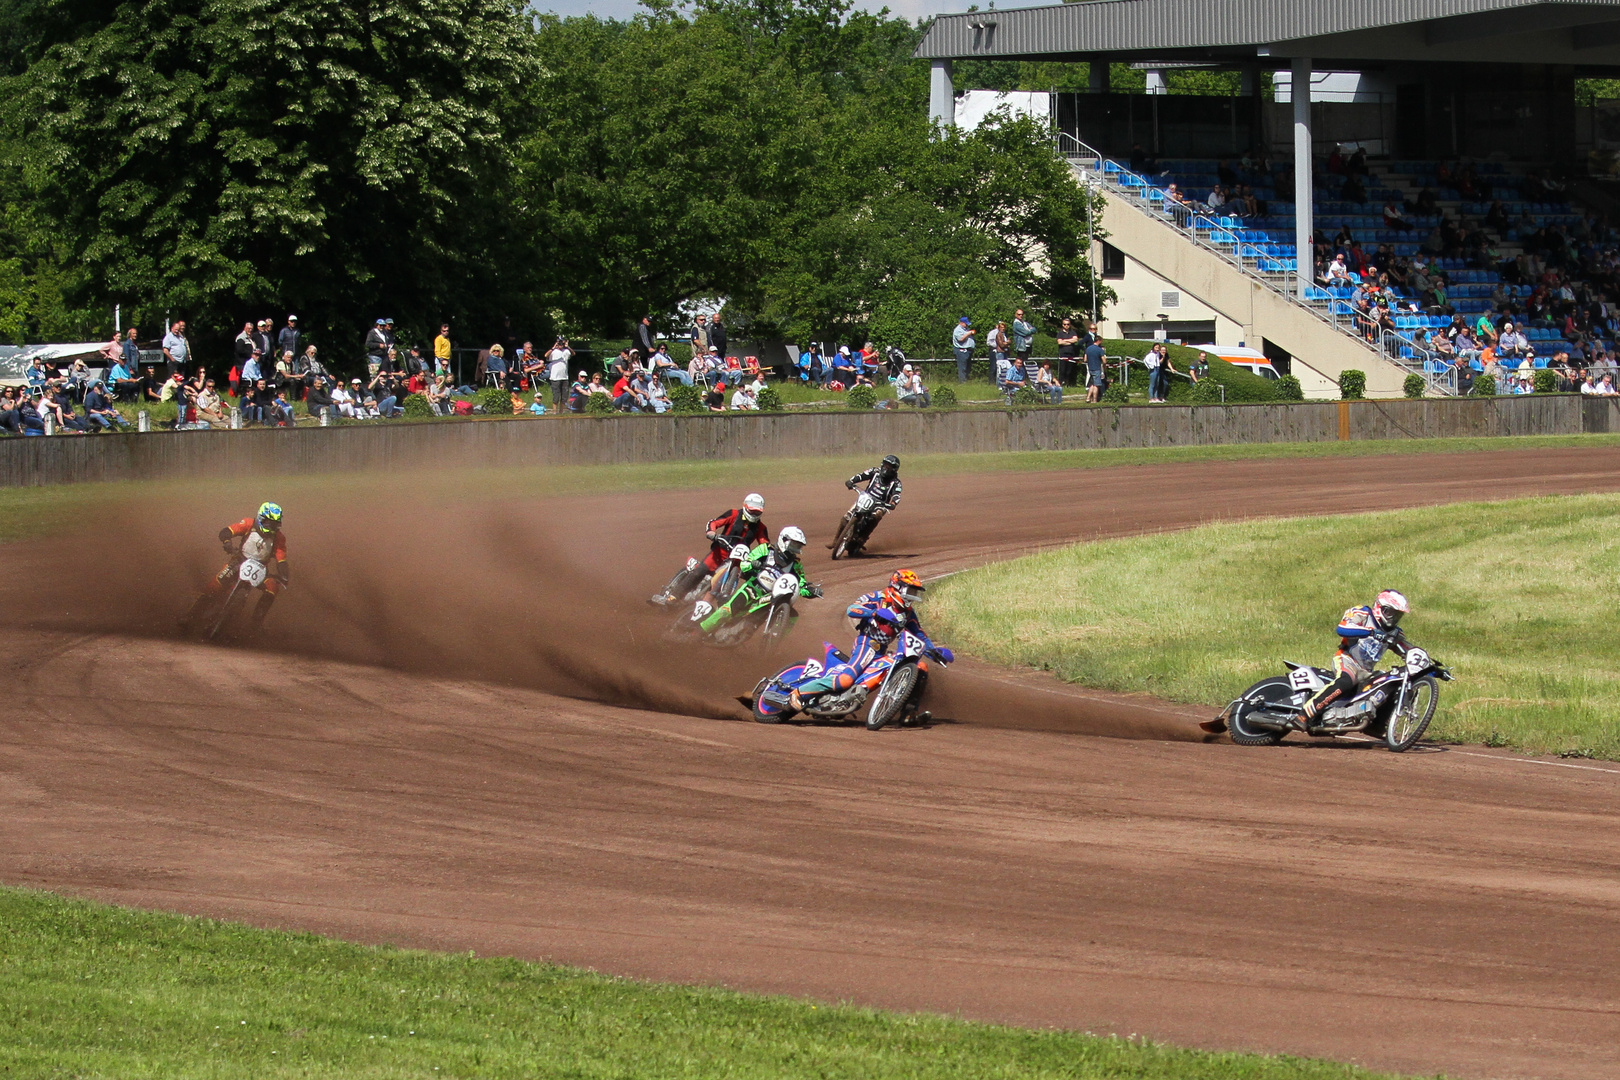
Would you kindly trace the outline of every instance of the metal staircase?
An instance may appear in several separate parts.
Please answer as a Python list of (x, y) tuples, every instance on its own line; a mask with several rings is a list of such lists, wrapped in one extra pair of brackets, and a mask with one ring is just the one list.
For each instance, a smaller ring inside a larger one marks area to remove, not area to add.
[(1248, 228), (1241, 219), (1214, 215), (1197, 205), (1180, 204), (1167, 197), (1166, 190), (1066, 133), (1058, 133), (1058, 153), (1069, 162), (1084, 185), (1097, 188), (1112, 199), (1123, 200), (1178, 233), (1186, 241), (1219, 259), (1276, 297), (1317, 318), (1365, 350), (1368, 362), (1385, 362), (1425, 378), (1430, 394), (1456, 395), (1456, 371), (1407, 334), (1375, 325), (1356, 312), (1348, 301), (1312, 283), (1301, 293), (1295, 245), (1274, 242), (1268, 235)]

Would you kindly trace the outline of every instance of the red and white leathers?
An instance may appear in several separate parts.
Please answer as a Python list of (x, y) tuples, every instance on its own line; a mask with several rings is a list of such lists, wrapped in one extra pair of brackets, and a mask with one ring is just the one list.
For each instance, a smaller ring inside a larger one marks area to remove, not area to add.
[(769, 531), (762, 518), (750, 519), (742, 508), (731, 510), (708, 523), (706, 533), (711, 542), (711, 550), (703, 565), (708, 572), (714, 573), (728, 557), (732, 548), (738, 544), (746, 545), (749, 551), (770, 541)]
[(1376, 618), (1373, 607), (1365, 605), (1348, 609), (1340, 620), (1337, 630), (1341, 644), (1332, 661), (1336, 678), (1315, 695), (1305, 707), (1306, 719), (1311, 721), (1324, 709), (1336, 702), (1352, 695), (1369, 679), (1387, 648), (1404, 657), (1408, 647), (1398, 624), (1384, 625)]

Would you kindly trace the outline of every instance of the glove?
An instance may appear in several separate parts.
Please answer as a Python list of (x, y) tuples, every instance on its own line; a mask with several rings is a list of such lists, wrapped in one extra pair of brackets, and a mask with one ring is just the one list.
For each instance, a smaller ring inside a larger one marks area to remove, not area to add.
[(939, 646), (935, 646), (933, 651), (940, 662), (948, 665), (954, 661), (954, 653), (947, 647)]
[(854, 481), (848, 479), (845, 484), (847, 490), (853, 490), (856, 486)]

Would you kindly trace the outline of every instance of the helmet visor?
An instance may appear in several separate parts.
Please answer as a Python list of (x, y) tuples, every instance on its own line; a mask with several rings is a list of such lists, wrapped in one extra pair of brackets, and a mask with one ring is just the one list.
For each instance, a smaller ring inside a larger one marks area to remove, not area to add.
[(801, 542), (794, 539), (789, 539), (784, 541), (782, 546), (784, 553), (797, 560), (805, 545)]
[(908, 605), (913, 606), (922, 602), (926, 599), (924, 587), (906, 584), (899, 587), (900, 595)]
[(743, 513), (744, 518), (752, 522), (758, 522), (762, 515), (762, 511), (757, 509), (745, 507)]
[(1398, 609), (1388, 605), (1378, 605), (1375, 610), (1381, 623), (1391, 627), (1398, 625), (1404, 613)]

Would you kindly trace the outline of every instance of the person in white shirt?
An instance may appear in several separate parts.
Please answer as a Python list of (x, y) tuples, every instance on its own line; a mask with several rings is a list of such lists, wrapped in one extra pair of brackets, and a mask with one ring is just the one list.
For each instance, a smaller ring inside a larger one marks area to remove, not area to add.
[(930, 403), (930, 395), (922, 383), (920, 376), (910, 364), (905, 364), (896, 385), (896, 392), (900, 401), (918, 408), (927, 407)]
[(339, 415), (350, 418), (354, 418), (355, 414), (354, 400), (349, 390), (339, 383), (332, 390), (332, 403)]
[(1595, 383), (1593, 378), (1590, 374), (1585, 377), (1580, 387), (1580, 393), (1588, 396), (1601, 394), (1601, 392)]
[(547, 357), (547, 380), (550, 385), (554, 411), (559, 415), (563, 412), (569, 390), (569, 364), (574, 354), (565, 338), (559, 336)]
[(1355, 283), (1345, 262), (1345, 257), (1342, 252), (1337, 254), (1327, 269), (1327, 281), (1330, 286), (1351, 286)]
[(758, 406), (757, 397), (753, 388), (754, 384), (741, 386), (733, 393), (731, 401), (731, 409), (735, 411), (746, 411), (757, 410)]
[(1612, 376), (1605, 374), (1598, 387), (1598, 393), (1602, 396), (1615, 396), (1620, 395), (1620, 390), (1617, 390), (1614, 384)]

